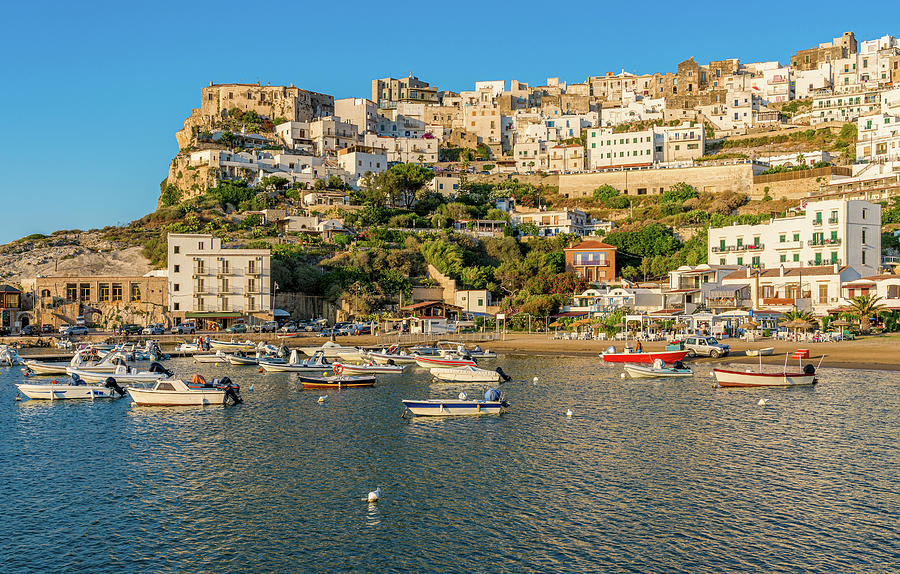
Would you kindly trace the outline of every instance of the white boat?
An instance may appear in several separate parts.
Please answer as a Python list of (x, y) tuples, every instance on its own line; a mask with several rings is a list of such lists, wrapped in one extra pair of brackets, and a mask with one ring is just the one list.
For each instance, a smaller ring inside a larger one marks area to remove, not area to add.
[(501, 393), (495, 389), (487, 389), (484, 400), (469, 400), (465, 393), (461, 393), (457, 399), (402, 400), (406, 410), (416, 416), (468, 416), (488, 414), (500, 414), (507, 411), (508, 404), (502, 397)]
[(196, 343), (179, 342), (174, 349), (175, 352), (185, 354), (189, 354), (196, 353), (204, 351), (203, 350), (202, 346)]
[(84, 370), (96, 373), (112, 373), (122, 366), (127, 367), (126, 352), (122, 350), (110, 351), (97, 363), (89, 362), (94, 355), (93, 349), (88, 353), (76, 353), (66, 370), (70, 376), (74, 370)]
[(306, 355), (311, 357), (318, 352), (322, 352), (327, 359), (338, 358), (345, 360), (354, 360), (358, 361), (363, 360), (363, 351), (357, 347), (344, 346), (332, 341), (328, 341), (318, 347), (299, 347), (298, 349)]
[(207, 405), (223, 405), (230, 401), (237, 403), (241, 402), (238, 386), (233, 384), (227, 377), (209, 384), (200, 375), (195, 375), (189, 383), (179, 379), (161, 380), (151, 387), (145, 388), (130, 387), (127, 391), (134, 403), (139, 406), (184, 406)]
[(439, 367), (431, 368), (430, 372), (435, 378), (446, 381), (467, 382), (475, 383), (488, 382), (496, 382), (509, 380), (509, 377), (499, 367), (495, 370), (483, 369), (469, 365), (457, 367)]
[(364, 353), (363, 358), (381, 364), (398, 364), (398, 365), (415, 363), (416, 355), (409, 354), (404, 351), (401, 351), (398, 345), (393, 345), (388, 348), (377, 351), (371, 350)]
[(199, 363), (208, 363), (223, 364), (228, 362), (227, 355), (224, 351), (216, 351), (215, 353), (199, 354), (194, 355), (193, 360)]
[(77, 376), (88, 383), (96, 383), (104, 381), (111, 377), (115, 379), (117, 383), (148, 383), (171, 377), (173, 373), (163, 367), (160, 363), (155, 362), (150, 365), (149, 371), (140, 371), (120, 364), (113, 373), (97, 372), (89, 370), (75, 369), (70, 367), (66, 370), (73, 378)]
[(447, 367), (476, 366), (476, 362), (474, 360), (455, 353), (444, 352), (439, 356), (416, 356), (416, 364), (420, 367), (426, 368)]
[(71, 363), (66, 362), (45, 362), (29, 359), (27, 359), (22, 362), (29, 370), (36, 374), (67, 374), (66, 369)]
[(256, 350), (256, 344), (251, 341), (239, 342), (232, 341), (210, 340), (209, 345), (212, 350), (221, 350), (227, 352), (234, 352), (239, 351), (252, 352)]
[(404, 365), (377, 364), (373, 363), (363, 364), (355, 364), (339, 362), (335, 362), (332, 366), (334, 373), (338, 375), (344, 374), (349, 375), (382, 374), (401, 374), (404, 369)]
[(659, 377), (672, 378), (684, 378), (693, 376), (693, 371), (689, 368), (685, 367), (681, 362), (677, 362), (668, 367), (659, 359), (656, 359), (652, 366), (638, 363), (626, 363), (624, 367), (625, 372), (632, 378), (655, 378)]
[(802, 371), (766, 373), (747, 371), (738, 371), (714, 368), (713, 371), (718, 387), (783, 387), (812, 385), (816, 383), (815, 368), (811, 368), (809, 373), (806, 369)]
[(289, 360), (286, 362), (282, 361), (277, 363), (276, 362), (260, 361), (259, 366), (263, 368), (266, 372), (283, 372), (306, 373), (321, 373), (333, 371), (333, 364), (328, 362), (323, 352), (314, 353), (311, 358), (301, 361), (299, 359), (298, 352), (295, 348), (291, 353)]
[(449, 341), (438, 342), (438, 346), (445, 351), (449, 349), (458, 353), (476, 360), (483, 359), (493, 359), (497, 358), (497, 353), (489, 350), (482, 350), (479, 344), (472, 348), (467, 348), (464, 343)]
[(118, 396), (124, 396), (125, 392), (114, 380), (108, 383), (100, 384), (89, 384), (70, 382), (59, 382), (53, 381), (16, 384), (18, 391), (30, 399), (60, 400), (75, 399), (114, 398)]
[(0, 365), (13, 366), (21, 364), (21, 359), (16, 349), (4, 345), (0, 347)]
[(751, 349), (746, 349), (746, 356), (770, 356), (774, 354), (774, 347), (765, 347), (767, 348)]

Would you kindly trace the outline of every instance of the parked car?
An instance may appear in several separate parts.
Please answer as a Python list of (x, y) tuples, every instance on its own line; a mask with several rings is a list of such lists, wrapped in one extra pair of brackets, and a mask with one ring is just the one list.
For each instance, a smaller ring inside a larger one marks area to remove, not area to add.
[(175, 326), (172, 330), (172, 334), (194, 334), (196, 331), (196, 326), (195, 322), (191, 321), (187, 321)]
[(77, 336), (86, 335), (90, 332), (87, 327), (83, 325), (76, 325), (68, 328), (63, 334), (69, 336)]
[(162, 323), (155, 323), (149, 325), (142, 330), (142, 334), (147, 335), (161, 335), (165, 333), (165, 330)]
[(283, 333), (293, 333), (297, 332), (297, 324), (292, 321), (290, 321), (281, 326), (282, 327), (278, 330)]
[(248, 330), (246, 324), (241, 323), (237, 323), (229, 327), (225, 331), (228, 333), (246, 333)]
[(61, 324), (59, 328), (58, 329), (58, 333), (63, 334), (65, 334), (68, 329), (73, 326), (70, 324)]
[(51, 334), (55, 332), (56, 331), (53, 325), (49, 324), (45, 324), (41, 326), (40, 331), (43, 334)]
[(352, 335), (358, 335), (371, 334), (372, 331), (371, 324), (365, 323), (367, 324), (361, 324), (353, 326), (351, 332)]
[(124, 324), (119, 327), (119, 332), (126, 335), (141, 334), (142, 330), (142, 327), (136, 324)]
[(31, 325), (27, 325), (22, 328), (20, 334), (23, 336), (32, 336), (38, 334), (38, 330), (35, 326)]
[(259, 326), (259, 332), (263, 333), (268, 332), (275, 333), (278, 327), (277, 322), (273, 321), (266, 321)]
[(715, 337), (707, 336), (690, 336), (685, 339), (684, 347), (689, 357), (704, 356), (715, 358), (723, 357), (728, 355), (730, 351), (730, 346), (725, 344), (719, 343)]

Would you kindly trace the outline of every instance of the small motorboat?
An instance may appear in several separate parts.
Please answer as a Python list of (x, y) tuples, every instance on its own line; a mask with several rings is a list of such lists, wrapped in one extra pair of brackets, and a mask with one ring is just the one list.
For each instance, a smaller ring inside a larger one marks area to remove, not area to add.
[(256, 350), (256, 344), (249, 340), (242, 343), (233, 341), (210, 340), (209, 344), (212, 350), (221, 350), (227, 352), (234, 352), (239, 351), (252, 352)]
[(17, 384), (18, 391), (29, 399), (61, 400), (74, 399), (115, 398), (126, 395), (126, 391), (112, 378), (108, 377), (103, 384), (87, 384), (75, 375), (70, 382), (60, 382), (53, 380), (45, 382), (36, 382)]
[(411, 364), (415, 363), (416, 359), (414, 355), (401, 351), (398, 345), (393, 345), (388, 348), (380, 351), (368, 351), (364, 353), (364, 358), (379, 364)]
[(437, 367), (449, 367), (476, 366), (476, 361), (454, 352), (445, 352), (438, 356), (416, 356), (416, 364), (421, 367), (430, 369)]
[(228, 355), (223, 351), (219, 350), (214, 353), (198, 354), (193, 355), (193, 360), (199, 363), (208, 363), (223, 364), (228, 362)]
[(327, 372), (333, 370), (333, 364), (329, 363), (323, 352), (318, 352), (308, 359), (300, 361), (297, 349), (293, 350), (287, 363), (283, 359), (276, 361), (260, 360), (259, 366), (263, 368), (265, 372), (281, 372), (312, 373)]
[(507, 411), (509, 405), (503, 398), (499, 390), (495, 389), (489, 389), (485, 391), (484, 400), (470, 400), (465, 393), (460, 393), (457, 399), (447, 399), (401, 400), (405, 408), (404, 414), (408, 412), (416, 416), (467, 416), (489, 414), (501, 414)]
[(344, 346), (332, 341), (328, 341), (318, 347), (299, 347), (299, 350), (308, 356), (312, 357), (318, 352), (322, 352), (327, 359), (339, 358), (346, 361), (353, 360), (359, 361), (363, 359), (363, 351), (357, 347)]
[(298, 378), (303, 389), (314, 388), (334, 388), (339, 389), (346, 388), (373, 387), (376, 383), (376, 379), (375, 375), (354, 376), (343, 375), (339, 375), (323, 377), (314, 377), (298, 374)]
[(158, 362), (152, 362), (148, 371), (142, 371), (122, 365), (118, 366), (116, 371), (112, 373), (97, 372), (86, 370), (69, 368), (67, 370), (71, 377), (78, 376), (87, 383), (98, 383), (106, 380), (107, 378), (112, 377), (119, 383), (151, 383), (161, 379), (166, 379), (172, 377), (173, 373)]
[(493, 359), (497, 358), (497, 353), (489, 350), (484, 350), (477, 344), (472, 348), (467, 348), (463, 343), (447, 341), (437, 343), (440, 347), (446, 351), (449, 346), (449, 349), (462, 355), (476, 360), (483, 359)]
[(401, 374), (404, 370), (404, 365), (384, 364), (378, 364), (371, 362), (364, 364), (355, 364), (336, 362), (332, 364), (333, 372), (337, 375), (356, 375), (379, 374)]
[(643, 364), (626, 364), (624, 368), (625, 372), (632, 378), (654, 378), (658, 377), (675, 378), (684, 378), (693, 376), (693, 371), (682, 363), (679, 360), (668, 367), (658, 358), (651, 367)]
[(248, 356), (242, 351), (238, 351), (232, 354), (226, 354), (227, 361), (231, 364), (236, 366), (255, 365), (259, 365), (259, 358), (256, 356)]
[(198, 353), (204, 351), (203, 346), (197, 343), (179, 342), (174, 349), (174, 352), (184, 354), (191, 354)]
[(770, 356), (774, 354), (774, 347), (765, 347), (767, 348), (751, 349), (746, 349), (746, 356)]
[(782, 372), (763, 372), (761, 357), (758, 370), (755, 372), (749, 368), (744, 371), (714, 368), (713, 373), (718, 387), (787, 387), (812, 385), (817, 383), (816, 372), (824, 359), (824, 354), (820, 359), (817, 367), (807, 363), (804, 367), (801, 362), (796, 369), (789, 371), (787, 362), (791, 354), (786, 354), (784, 366)]
[(67, 362), (45, 362), (29, 359), (23, 360), (23, 365), (34, 374), (44, 375), (57, 374), (67, 374), (66, 368), (71, 364)]
[(17, 350), (14, 348), (4, 345), (0, 345), (0, 365), (7, 366), (13, 366), (22, 364), (22, 361)]
[(430, 373), (437, 379), (445, 381), (478, 383), (505, 382), (511, 379), (504, 372), (499, 366), (494, 370), (483, 369), (469, 365), (457, 367), (436, 367), (430, 369)]
[(239, 392), (239, 385), (232, 383), (228, 377), (208, 383), (202, 376), (195, 374), (189, 383), (179, 379), (160, 380), (151, 387), (143, 388), (131, 387), (126, 390), (134, 403), (139, 406), (186, 406), (209, 405), (224, 405), (230, 402), (237, 404), (242, 402)]
[(97, 349), (93, 348), (84, 352), (75, 353), (67, 369), (67, 373), (71, 375), (73, 371), (84, 370), (94, 373), (112, 373), (122, 366), (128, 367), (127, 357), (129, 352), (121, 350), (110, 351), (104, 355), (100, 361), (95, 363), (90, 361), (97, 356)]
[(660, 359), (665, 363), (672, 363), (683, 360), (687, 354), (687, 351), (671, 351), (651, 352), (635, 351), (628, 348), (623, 352), (617, 352), (615, 346), (610, 346), (605, 352), (600, 354), (605, 362), (644, 363), (652, 364), (656, 359)]

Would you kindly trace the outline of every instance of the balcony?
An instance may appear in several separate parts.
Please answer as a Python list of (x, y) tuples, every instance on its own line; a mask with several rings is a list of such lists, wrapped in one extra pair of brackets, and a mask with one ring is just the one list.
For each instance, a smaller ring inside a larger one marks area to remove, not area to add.
[(248, 267), (246, 270), (245, 274), (248, 275), (261, 275), (262, 271), (260, 267)]
[(808, 247), (836, 246), (841, 244), (841, 239), (837, 238), (833, 239), (814, 239), (807, 242)]
[(813, 225), (820, 226), (824, 223), (823, 222), (821, 219), (814, 219), (812, 222)]
[(193, 286), (193, 290), (195, 295), (207, 295), (212, 294), (212, 289), (204, 284), (195, 283)]
[(839, 220), (838, 219), (837, 217), (832, 217), (827, 220), (827, 222), (830, 224), (837, 224)]
[(822, 266), (838, 264), (836, 265), (842, 265), (841, 259), (822, 259), (817, 262), (814, 258), (813, 260), (809, 260), (808, 265), (811, 266)]
[(231, 267), (226, 268), (220, 268), (216, 270), (216, 274), (218, 277), (229, 276), (233, 276), (237, 275), (239, 270)]
[(199, 268), (195, 267), (193, 268), (192, 269), (192, 276), (196, 277), (197, 276), (204, 276), (208, 275), (207, 269), (203, 268)]
[(803, 247), (803, 241), (799, 240), (789, 240), (791, 241), (780, 242), (776, 244), (775, 249), (798, 249)]

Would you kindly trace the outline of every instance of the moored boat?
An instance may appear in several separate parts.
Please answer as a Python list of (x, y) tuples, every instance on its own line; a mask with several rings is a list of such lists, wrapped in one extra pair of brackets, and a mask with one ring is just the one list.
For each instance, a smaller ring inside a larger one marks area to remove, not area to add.
[(693, 371), (685, 366), (679, 361), (667, 367), (661, 360), (656, 360), (651, 367), (643, 364), (626, 364), (624, 367), (625, 372), (632, 378), (654, 378), (658, 377), (673, 378), (684, 378), (693, 376)]
[(746, 356), (770, 356), (774, 354), (774, 347), (764, 347), (766, 348), (752, 349), (746, 349)]
[(416, 356), (400, 350), (398, 345), (393, 345), (388, 348), (380, 351), (367, 351), (363, 354), (364, 358), (379, 364), (410, 364), (415, 363)]
[(507, 411), (508, 404), (503, 398), (499, 390), (495, 389), (488, 389), (485, 393), (483, 400), (469, 400), (465, 393), (461, 393), (457, 399), (446, 399), (402, 400), (405, 410), (416, 416), (468, 416), (488, 414), (501, 414)]
[(313, 377), (301, 374), (298, 374), (298, 379), (303, 389), (312, 388), (334, 388), (339, 389), (346, 388), (373, 387), (376, 383), (376, 379), (375, 375), (354, 376), (340, 375), (321, 377)]
[(332, 365), (334, 374), (355, 375), (380, 374), (401, 374), (405, 367), (401, 365), (381, 364), (370, 363), (364, 364), (356, 364), (336, 362)]
[(307, 373), (315, 373), (332, 371), (334, 365), (329, 363), (322, 352), (317, 352), (310, 358), (300, 361), (297, 350), (293, 350), (287, 362), (282, 361), (268, 361), (260, 360), (259, 365), (266, 372), (284, 372)]
[(228, 362), (227, 354), (220, 350), (213, 353), (201, 354), (197, 354), (193, 355), (193, 360), (199, 363), (224, 363)]
[(298, 349), (305, 354), (311, 357), (318, 352), (322, 352), (325, 357), (330, 359), (337, 358), (345, 360), (363, 360), (363, 351), (357, 347), (344, 346), (332, 341), (328, 341), (318, 347), (299, 347)]
[(713, 373), (719, 387), (783, 387), (812, 385), (816, 383), (815, 368), (809, 364), (801, 370), (790, 372), (786, 370), (782, 372), (769, 373), (746, 371), (739, 371), (714, 368)]
[(447, 367), (476, 366), (476, 361), (454, 353), (446, 353), (440, 356), (416, 356), (416, 365), (424, 368)]
[(209, 345), (212, 350), (221, 350), (227, 352), (235, 352), (237, 351), (252, 352), (256, 350), (256, 344), (251, 341), (239, 342), (232, 341), (210, 340)]
[(435, 378), (446, 381), (479, 383), (488, 382), (508, 381), (510, 379), (499, 366), (496, 370), (483, 369), (469, 365), (457, 367), (439, 367), (431, 368), (430, 372)]
[(611, 346), (605, 352), (600, 354), (604, 362), (633, 363), (652, 363), (658, 359), (666, 363), (672, 363), (683, 360), (687, 354), (687, 351), (666, 351), (652, 352), (634, 351), (616, 352), (615, 346)]
[(201, 376), (195, 374), (189, 383), (179, 379), (160, 380), (151, 387), (143, 388), (131, 387), (126, 390), (134, 403), (139, 406), (188, 406), (211, 405), (223, 405), (231, 401), (236, 404), (242, 402), (239, 392), (239, 385), (233, 384), (226, 376), (219, 381), (215, 380), (210, 384)]
[(73, 379), (72, 381), (62, 382), (55, 381), (22, 383), (16, 385), (19, 392), (30, 399), (59, 400), (107, 398), (114, 398), (125, 395), (126, 391), (120, 387), (113, 378), (109, 378), (102, 384), (86, 384), (78, 379)]
[(119, 383), (151, 383), (161, 379), (165, 379), (170, 377), (174, 374), (157, 362), (153, 362), (148, 371), (140, 371), (123, 365), (119, 365), (114, 373), (97, 372), (88, 370), (68, 368), (67, 371), (72, 377), (78, 376), (87, 383), (98, 383), (106, 380), (107, 378), (112, 377)]

